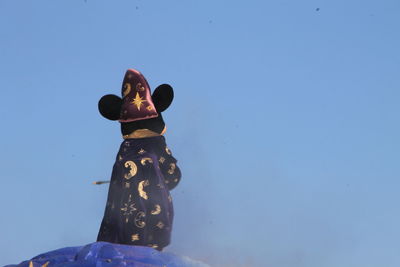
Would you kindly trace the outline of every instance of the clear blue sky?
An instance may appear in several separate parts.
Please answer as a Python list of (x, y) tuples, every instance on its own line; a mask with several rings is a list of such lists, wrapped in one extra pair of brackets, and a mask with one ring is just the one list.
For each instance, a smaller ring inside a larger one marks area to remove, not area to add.
[(92, 186), (91, 181), (108, 179), (121, 140), (118, 123), (104, 120), (97, 111), (97, 101), (103, 94), (119, 92), (126, 68), (136, 68), (146, 76), (152, 88), (162, 83), (170, 83), (176, 92), (174, 102), (164, 115), (168, 128), (167, 141), (183, 172), (182, 182), (173, 192), (175, 211), (173, 242), (168, 250), (207, 262), (213, 266), (334, 267), (396, 267), (400, 265), (399, 243), (400, 237), (400, 166), (399, 162), (400, 68), (400, 2), (396, 0), (373, 1), (349, 0), (324, 1), (320, 0), (288, 1), (136, 0), (38, 1), (0, 0), (0, 110), (1, 114), (0, 151), (0, 265), (19, 262), (43, 252), (67, 246), (83, 245), (95, 241), (104, 210), (108, 186)]

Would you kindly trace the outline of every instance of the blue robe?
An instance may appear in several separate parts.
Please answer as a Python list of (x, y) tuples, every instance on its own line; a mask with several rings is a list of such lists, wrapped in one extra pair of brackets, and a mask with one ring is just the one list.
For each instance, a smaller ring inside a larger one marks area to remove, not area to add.
[(169, 191), (179, 183), (181, 176), (180, 170), (176, 164), (177, 160), (172, 155), (166, 144), (163, 136), (127, 139), (122, 142), (113, 169), (104, 216), (96, 241), (104, 241), (113, 243), (144, 246), (148, 246), (161, 250), (170, 243), (173, 218), (173, 210), (172, 199)]

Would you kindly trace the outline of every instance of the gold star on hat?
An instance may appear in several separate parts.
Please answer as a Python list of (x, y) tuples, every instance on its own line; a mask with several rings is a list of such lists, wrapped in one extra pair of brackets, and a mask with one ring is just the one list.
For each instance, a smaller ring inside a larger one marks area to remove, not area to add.
[(139, 111), (140, 111), (140, 108), (144, 101), (145, 103), (146, 101), (147, 100), (143, 100), (142, 97), (140, 97), (138, 92), (137, 91), (135, 98), (132, 102), (132, 103), (136, 105)]

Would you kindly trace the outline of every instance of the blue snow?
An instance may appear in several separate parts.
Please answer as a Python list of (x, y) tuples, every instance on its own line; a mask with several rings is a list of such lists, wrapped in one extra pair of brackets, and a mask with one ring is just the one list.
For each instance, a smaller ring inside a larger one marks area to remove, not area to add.
[(88, 267), (115, 267), (119, 266), (140, 267), (210, 267), (209, 265), (196, 261), (190, 259), (186, 257), (167, 252), (160, 252), (150, 247), (123, 245), (115, 244), (104, 242), (96, 242), (83, 246), (63, 248), (38, 255), (30, 260), (24, 261), (17, 265), (7, 265), (6, 267)]

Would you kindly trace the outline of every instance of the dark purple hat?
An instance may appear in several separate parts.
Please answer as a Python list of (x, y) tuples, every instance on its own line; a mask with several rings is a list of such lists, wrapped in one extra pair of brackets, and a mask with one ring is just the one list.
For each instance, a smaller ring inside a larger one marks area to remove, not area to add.
[(128, 69), (125, 75), (122, 86), (122, 103), (120, 116), (119, 121), (122, 122), (130, 122), (140, 120), (148, 119), (158, 117), (158, 114), (156, 110), (153, 102), (151, 96), (150, 88), (146, 80), (142, 74), (138, 71), (133, 69)]

